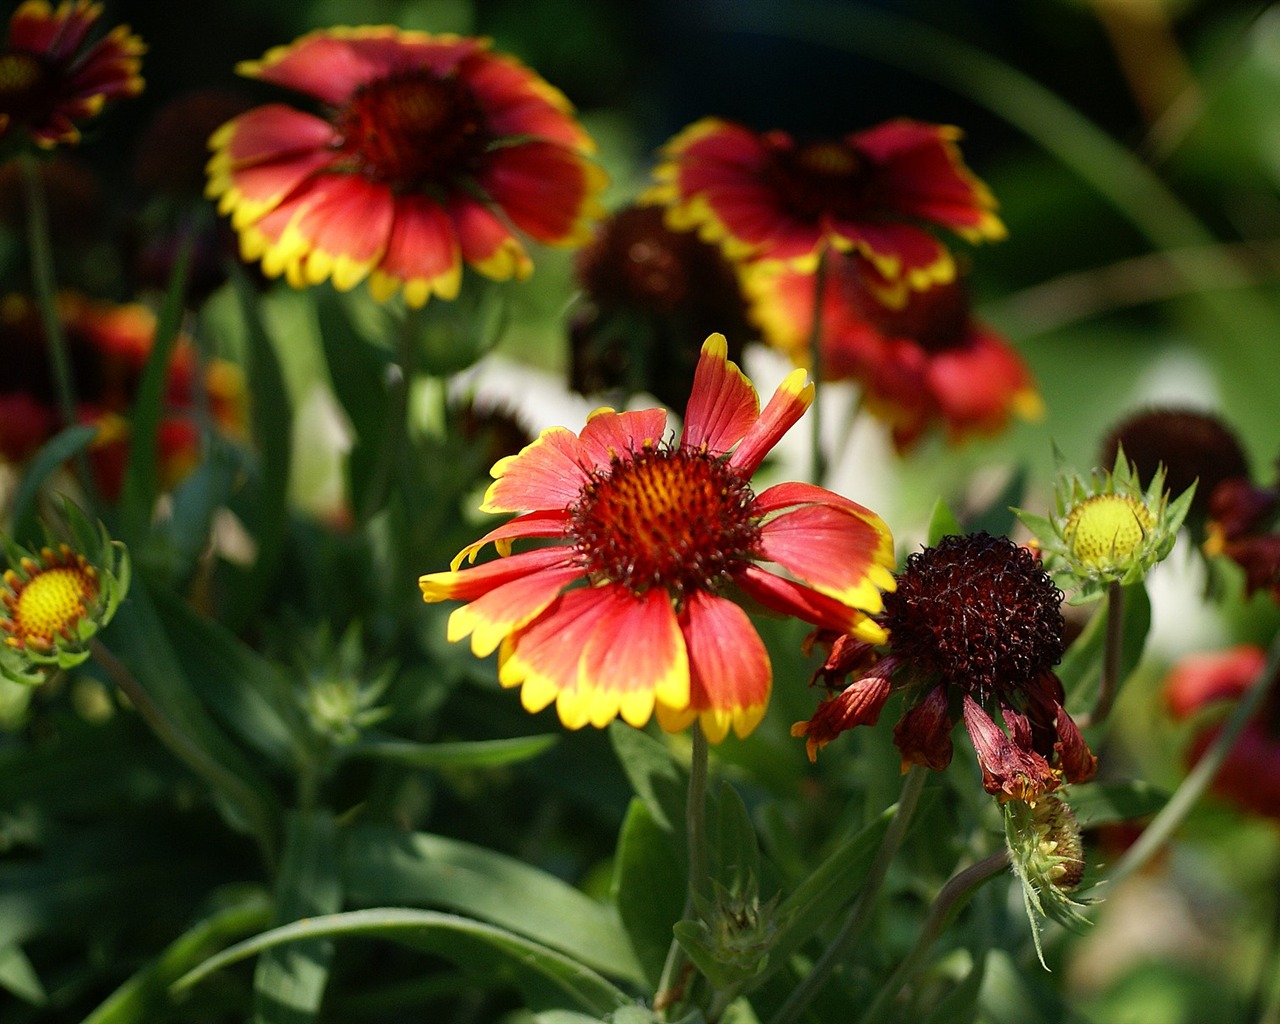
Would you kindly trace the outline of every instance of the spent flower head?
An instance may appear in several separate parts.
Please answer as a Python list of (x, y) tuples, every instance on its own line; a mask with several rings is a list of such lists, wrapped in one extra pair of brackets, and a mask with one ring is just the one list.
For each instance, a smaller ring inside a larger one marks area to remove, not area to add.
[(6, 537), (1, 538), (9, 563), (0, 586), (0, 630), (4, 637), (0, 649), (0, 674), (14, 681), (38, 685), (57, 669), (74, 667), (89, 657), (89, 641), (110, 621), (129, 586), (130, 565), (126, 549), (107, 534), (104, 526), (91, 524), (81, 511), (68, 503), (67, 516), (75, 544), (50, 542), (37, 551), (25, 549)]
[(848, 635), (833, 639), (830, 657), (815, 675), (833, 689), (849, 677), (850, 684), (821, 703), (810, 720), (793, 725), (792, 734), (805, 737), (810, 758), (844, 730), (875, 722), (892, 691), (906, 690), (906, 707), (893, 732), (905, 768), (913, 763), (943, 771), (952, 758), (951, 732), (957, 712), (963, 719), (982, 771), (984, 789), (1000, 799), (1033, 803), (1065, 782), (1086, 781), (1094, 772), (1097, 763), (1065, 708), (1062, 684), (1052, 670), (1064, 652), (1061, 593), (1029, 550), (1006, 538), (981, 533), (965, 536), (951, 535), (909, 557), (876, 621), (888, 632), (884, 649)]
[(1194, 484), (1172, 501), (1166, 489), (1164, 467), (1157, 467), (1144, 491), (1137, 470), (1119, 448), (1112, 471), (1094, 471), (1088, 479), (1061, 469), (1055, 493), (1054, 515), (1047, 518), (1016, 509), (1019, 519), (1033, 532), (1045, 558), (1046, 566), (1063, 589), (1072, 594), (1072, 603), (1082, 603), (1100, 597), (1110, 583), (1129, 585), (1141, 581), (1149, 570), (1169, 554), (1195, 494)]

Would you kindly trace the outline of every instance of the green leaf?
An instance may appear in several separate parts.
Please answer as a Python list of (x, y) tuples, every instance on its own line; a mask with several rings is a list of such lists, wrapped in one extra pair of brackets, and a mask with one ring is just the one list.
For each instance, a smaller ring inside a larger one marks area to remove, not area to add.
[(417, 768), (488, 768), (520, 763), (540, 755), (559, 740), (559, 734), (543, 734), (533, 736), (488, 740), (429, 743), (419, 743), (378, 736), (366, 736), (341, 750), (342, 757), (375, 759)]
[(317, 301), (322, 345), (334, 393), (349, 418), (354, 438), (348, 461), (351, 498), (356, 509), (365, 509), (367, 490), (372, 483), (381, 448), (392, 443), (389, 415), (388, 375), (392, 365), (389, 353), (372, 345), (356, 329), (350, 318), (343, 296), (331, 289), (317, 290)]
[(47, 995), (32, 964), (21, 948), (16, 945), (0, 945), (0, 986), (19, 998), (33, 1005), (43, 1005), (47, 1000)]
[(601, 1016), (633, 1003), (627, 995), (584, 964), (540, 944), (506, 930), (463, 917), (434, 911), (399, 908), (377, 908), (324, 916), (276, 928), (237, 945), (213, 957), (178, 980), (174, 987), (178, 992), (189, 988), (216, 971), (274, 947), (300, 941), (337, 939), (348, 935), (382, 939), (445, 958), (471, 973), (489, 989), (508, 986), (518, 989), (534, 1009), (575, 1008)]
[[(277, 918), (286, 921), (311, 918), (336, 912), (342, 906), (342, 886), (338, 862), (338, 832), (331, 813), (319, 810), (295, 814), (289, 818), (285, 849), (277, 884)], [(316, 1018), (328, 979), (334, 944), (322, 935), (268, 949), (260, 957), (254, 977), (255, 1023), (260, 1024), (304, 1024)]]
[(656, 990), (672, 939), (672, 927), (683, 915), (687, 877), (686, 861), (675, 848), (669, 832), (655, 822), (647, 804), (637, 796), (631, 800), (621, 830), (615, 857), (612, 891), (620, 917), (642, 969), (649, 990)]
[(172, 277), (158, 316), (154, 338), (140, 382), (130, 417), (130, 443), (121, 496), (120, 536), (126, 543), (137, 544), (145, 534), (150, 523), (158, 489), (157, 438), (163, 414), (170, 359), (177, 342), (184, 309), (184, 292), (195, 236), (188, 232), (183, 239), (175, 261)]
[(167, 990), (176, 979), (234, 940), (268, 926), (273, 916), (273, 903), (264, 893), (254, 891), (232, 905), (211, 913), (170, 944), (155, 958), (134, 974), (85, 1019), (81, 1024), (146, 1024), (171, 1006)]
[(249, 572), (233, 573), (226, 622), (233, 632), (252, 619), (262, 602), (279, 566), (288, 520), (287, 495), (291, 461), (292, 409), (280, 362), (261, 317), (258, 295), (243, 268), (232, 264), (232, 277), (247, 337), (247, 375), (249, 383), (250, 415), (259, 464), (250, 491), (255, 502), (241, 516), (257, 543), (257, 556)]
[(609, 726), (609, 738), (634, 791), (646, 804), (654, 821), (663, 829), (678, 835), (683, 835), (687, 782), (687, 773), (675, 761), (666, 746), (646, 733), (617, 721)]
[(1169, 793), (1143, 780), (1136, 779), (1124, 782), (1094, 782), (1071, 786), (1065, 796), (1081, 828), (1088, 828), (1111, 823), (1139, 819), (1158, 812), (1168, 803)]
[(747, 987), (753, 990), (779, 969), (835, 915), (844, 909), (860, 888), (876, 851), (892, 819), (894, 808), (889, 808), (838, 848), (781, 903), (778, 912), (779, 927), (769, 954), (769, 966)]
[(37, 515), (36, 499), (40, 489), (50, 474), (90, 444), (97, 435), (97, 427), (83, 423), (65, 428), (42, 446), (29, 462), (15, 496), (12, 512), (10, 536), (25, 544), (37, 544), (43, 537)]
[(977, 1018), (978, 1000), (985, 975), (986, 953), (980, 953), (960, 984), (938, 1002), (923, 1024), (971, 1024)]
[(761, 878), (761, 860), (759, 844), (751, 817), (740, 795), (733, 786), (726, 782), (720, 788), (717, 839), (713, 875), (727, 890), (736, 893), (743, 893), (748, 886), (757, 887)]
[(166, 591), (158, 590), (153, 594), (157, 613), (192, 690), (243, 741), (282, 767), (296, 764), (293, 736), (287, 723), (271, 700), (272, 696), (286, 693), (287, 686), (280, 669), (247, 646), (218, 622), (200, 615), (186, 602)]
[(128, 601), (122, 603), (108, 631), (113, 653), (131, 670), (148, 699), (156, 705), (165, 721), (159, 728), (155, 722), (149, 723), (162, 741), (205, 780), (224, 801), (236, 824), (256, 834), (265, 847), (270, 848), (276, 825), (277, 801), (274, 791), (246, 753), (230, 740), (195, 694), (141, 579), (134, 580)]
[(927, 540), (927, 546), (936, 546), (944, 536), (953, 535), (962, 535), (964, 531), (948, 505), (942, 498), (938, 498), (933, 507), (928, 525)]
[[(1109, 600), (1102, 603), (1090, 618), (1082, 632), (1063, 657), (1057, 672), (1072, 707), (1088, 706), (1096, 697), (1106, 645), (1106, 620), (1112, 606)], [(1139, 582), (1121, 588), (1122, 647), (1117, 684), (1122, 686), (1140, 662), (1151, 623), (1151, 605), (1144, 584)]]
[(360, 905), (401, 904), (444, 907), (506, 928), (570, 955), (596, 971), (635, 982), (643, 976), (616, 912), (556, 877), (520, 861), (476, 845), (424, 833), (408, 833), (384, 826), (364, 825), (349, 829), (343, 847), (343, 875), (350, 904)]

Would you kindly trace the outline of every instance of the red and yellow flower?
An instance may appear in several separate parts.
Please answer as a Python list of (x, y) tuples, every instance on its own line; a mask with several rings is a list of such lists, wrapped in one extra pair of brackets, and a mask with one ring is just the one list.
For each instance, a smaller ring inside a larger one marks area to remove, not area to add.
[(889, 280), (903, 280), (918, 290), (952, 279), (955, 265), (948, 250), (923, 224), (948, 229), (971, 243), (1005, 237), (990, 190), (966, 167), (957, 144), (962, 133), (954, 127), (897, 119), (832, 140), (800, 143), (781, 130), (762, 134), (730, 121), (707, 117), (685, 128), (664, 146), (665, 161), (654, 171), (658, 184), (646, 194), (646, 201), (666, 205), (670, 224), (678, 230), (697, 229), (706, 240), (719, 243), (732, 260), (782, 260), (811, 273), (824, 251), (858, 252)]
[(0, 536), (9, 565), (0, 578), (0, 676), (19, 683), (38, 684), (59, 668), (71, 668), (89, 657), (89, 642), (112, 618), (130, 583), (130, 563), (125, 546), (113, 541), (100, 524), (93, 525), (77, 508), (67, 503), (65, 512), (74, 543), (47, 544), (38, 551), (30, 551)]
[[(519, 515), (461, 551), (450, 570), (420, 577), (425, 601), (466, 600), (450, 617), (448, 635), (453, 642), (469, 636), (474, 654), (484, 657), (500, 647), (499, 679), (507, 687), (520, 686), (523, 706), (533, 713), (554, 703), (565, 727), (604, 726), (617, 717), (639, 727), (655, 714), (664, 730), (678, 731), (697, 721), (710, 741), (749, 734), (766, 712), (772, 667), (761, 639), (734, 597), (741, 595), (775, 611), (877, 642), (885, 633), (869, 616), (882, 608), (881, 589), (892, 589), (892, 538), (881, 518), (859, 504), (808, 483), (780, 483), (755, 494), (749, 481), (765, 456), (808, 408), (814, 392), (799, 369), (786, 377), (762, 412), (755, 388), (727, 357), (724, 337), (713, 334), (703, 346), (680, 440), (670, 442), (665, 411), (596, 412), (578, 435), (560, 427), (549, 430), (518, 454), (496, 463), (483, 510)], [(491, 542), (503, 557), (471, 569), (458, 567)], [(532, 538), (552, 543), (513, 555), (512, 543)]]
[[(1261, 707), (1244, 728), (1215, 777), (1212, 787), (1216, 794), (1250, 812), (1280, 820), (1280, 685), (1274, 679)], [(1166, 703), (1175, 718), (1184, 719), (1216, 704), (1225, 705), (1243, 696), (1266, 668), (1266, 653), (1255, 645), (1245, 644), (1223, 651), (1190, 655), (1179, 661), (1165, 682)], [(1196, 764), (1222, 729), (1221, 721), (1200, 727), (1188, 751), (1188, 763)]]
[(6, 45), (0, 51), (0, 141), (21, 132), (42, 148), (50, 149), (62, 143), (75, 144), (81, 139), (79, 123), (97, 115), (108, 101), (140, 94), (144, 83), (139, 73), (145, 45), (124, 26), (118, 26), (92, 45), (86, 43), (103, 11), (103, 5), (89, 0), (64, 0), (55, 8), (46, 0), (25, 0), (10, 18)]
[(518, 233), (553, 246), (585, 242), (592, 221), (602, 214), (597, 198), (606, 181), (602, 170), (588, 158), (594, 147), (565, 96), (513, 57), (491, 52), (487, 40), (407, 31), (383, 26), (318, 30), (237, 68), (246, 76), (294, 90), (320, 103), (323, 117), (278, 102), (258, 107), (228, 122), (212, 135), (207, 191), (238, 232), (243, 257), (298, 288), (332, 279), (333, 286), (346, 290), (366, 279), (379, 301), (401, 290), (408, 305), (421, 307), (433, 294), (447, 299), (457, 296), (464, 264), (493, 279), (525, 278), (533, 266)]
[[(931, 427), (942, 427), (950, 443), (1001, 432), (1013, 417), (1034, 421), (1043, 415), (1043, 405), (1031, 373), (1019, 354), (1001, 337), (972, 316), (963, 279), (956, 278), (921, 291), (897, 288), (862, 257), (834, 255), (827, 261), (821, 306), (821, 376), (827, 380), (855, 380), (862, 386), (865, 409), (890, 426), (895, 446), (902, 453), (914, 446)], [(761, 264), (748, 269), (745, 278), (754, 317), (766, 341), (804, 367), (811, 363), (810, 342), (814, 313), (814, 277), (789, 268)]]
[[(97, 485), (108, 496), (118, 495), (128, 450), (128, 417), (153, 343), (157, 325), (153, 312), (143, 305), (100, 302), (69, 291), (59, 295), (58, 310), (67, 344), (80, 421), (98, 426), (98, 437), (90, 454)], [(0, 368), (0, 460), (23, 463), (61, 427), (45, 336), (34, 301), (25, 296), (13, 294), (0, 298), (0, 338), (7, 356)], [(158, 457), (163, 486), (173, 486), (195, 465), (199, 458), (201, 409), (207, 408), (210, 422), (231, 437), (242, 433), (245, 424), (244, 385), (237, 366), (215, 359), (202, 368), (190, 342), (181, 338), (171, 355), (166, 382), (164, 413), (158, 430)]]

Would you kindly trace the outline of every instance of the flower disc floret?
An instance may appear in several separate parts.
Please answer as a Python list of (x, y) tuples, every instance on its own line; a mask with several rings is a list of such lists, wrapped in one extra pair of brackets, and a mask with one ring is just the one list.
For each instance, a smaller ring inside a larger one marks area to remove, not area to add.
[[(578, 435), (557, 427), (494, 467), (483, 510), (518, 515), (460, 552), (451, 570), (421, 576), (423, 599), (467, 601), (449, 616), (448, 637), (455, 641), (468, 637), (478, 657), (499, 650), (499, 682), (520, 689), (523, 707), (534, 713), (554, 703), (565, 727), (603, 726), (618, 717), (637, 727), (656, 715), (662, 728), (675, 732), (697, 722), (711, 742), (752, 731), (765, 712), (771, 685), (769, 654), (738, 601), (741, 596), (777, 612), (871, 641), (884, 640), (884, 631), (869, 617), (883, 609), (881, 590), (892, 589), (892, 537), (880, 518), (859, 504), (811, 484), (781, 483), (756, 494), (749, 482), (762, 460), (811, 403), (813, 390), (799, 370), (788, 376), (762, 411), (754, 387), (728, 358), (724, 336), (712, 335), (703, 346), (679, 441), (668, 441), (665, 410), (597, 411)], [(502, 558), (469, 568), (459, 568), (491, 542)], [(551, 543), (513, 554), (513, 542), (528, 538)]]
[(751, 512), (755, 497), (748, 482), (732, 471), (721, 457), (681, 448), (649, 447), (626, 458), (615, 458), (607, 471), (597, 471), (583, 490), (580, 503), (571, 510), (570, 537), (591, 580), (618, 583), (639, 594), (653, 587), (665, 589), (674, 599), (693, 591), (714, 592), (729, 575), (749, 563), (759, 539), (760, 529)]
[(886, 598), (883, 620), (891, 635), (894, 651), (925, 673), (980, 700), (1019, 692), (1030, 681), (1055, 666), (1064, 652), (1062, 594), (1030, 551), (1002, 537), (977, 534), (944, 537), (937, 545), (909, 555), (895, 592)]
[(894, 690), (907, 690), (906, 707), (893, 732), (905, 768), (915, 763), (940, 771), (949, 765), (953, 751), (950, 735), (957, 712), (962, 716), (982, 771), (984, 789), (1001, 799), (1033, 804), (1065, 782), (1083, 781), (1093, 775), (1097, 763), (1063, 705), (1065, 694), (1052, 668), (1064, 653), (1062, 595), (1031, 552), (1005, 537), (982, 534), (943, 537), (938, 544), (909, 556), (878, 620), (888, 633), (887, 651), (849, 635), (817, 635), (831, 644), (831, 654), (815, 675), (833, 689), (849, 676), (849, 684), (822, 702), (810, 720), (794, 724), (791, 734), (804, 737), (810, 758), (847, 728), (874, 723)]
[(1166, 489), (1163, 467), (1156, 469), (1144, 491), (1137, 470), (1120, 447), (1112, 471), (1094, 473), (1087, 479), (1060, 469), (1053, 516), (1044, 517), (1017, 510), (1018, 517), (1032, 531), (1044, 555), (1046, 565), (1060, 586), (1072, 593), (1074, 604), (1099, 598), (1111, 583), (1127, 585), (1141, 581), (1149, 570), (1170, 553), (1195, 496), (1195, 483), (1172, 501)]
[(1101, 494), (1088, 499), (1072, 508), (1063, 527), (1063, 538), (1070, 546), (1073, 556), (1082, 564), (1098, 570), (1126, 562), (1134, 556), (1155, 524), (1152, 515), (1144, 505), (1135, 498), (1116, 494)]
[(88, 657), (88, 641), (111, 619), (129, 583), (129, 562), (124, 548), (112, 541), (100, 526), (95, 528), (74, 506), (67, 505), (67, 514), (76, 547), (64, 543), (31, 552), (3, 539), (10, 566), (0, 578), (0, 633), (5, 641), (0, 647), (0, 675), (22, 683), (40, 683), (55, 668), (70, 668)]

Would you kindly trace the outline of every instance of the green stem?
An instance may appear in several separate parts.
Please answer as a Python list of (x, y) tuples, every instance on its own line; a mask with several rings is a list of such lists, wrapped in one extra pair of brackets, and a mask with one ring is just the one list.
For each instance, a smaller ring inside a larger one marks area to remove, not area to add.
[[(39, 165), (35, 155), (27, 151), (19, 158), (22, 169), (27, 210), (27, 237), (34, 295), (38, 313), (46, 340), (60, 423), (65, 429), (78, 423), (77, 403), (66, 338), (58, 306), (57, 287), (46, 199), (39, 173)], [(75, 453), (74, 461), (86, 499), (93, 508), (100, 509), (102, 505), (84, 449)]]
[(398, 379), (390, 382), (386, 434), (380, 447), (359, 510), (360, 522), (366, 522), (381, 509), (387, 498), (395, 468), (407, 439), (410, 396), (417, 360), (417, 333), (419, 321), (416, 311), (408, 309), (400, 327), (397, 350)]
[(812, 318), (808, 344), (810, 371), (814, 385), (814, 397), (810, 411), (812, 456), (811, 477), (814, 484), (821, 486), (826, 476), (828, 468), (822, 441), (822, 419), (820, 414), (819, 397), (822, 391), (821, 380), (823, 370), (822, 349), (822, 311), (827, 271), (828, 253), (825, 245), (819, 252), (818, 264), (814, 272), (814, 284)]
[(1117, 697), (1120, 685), (1120, 668), (1123, 651), (1123, 587), (1118, 581), (1112, 581), (1108, 586), (1107, 594), (1105, 646), (1098, 693), (1093, 709), (1078, 724), (1082, 727), (1100, 725), (1107, 719)]
[[(695, 908), (695, 896), (708, 888), (708, 858), (706, 836), (706, 797), (709, 755), (708, 742), (696, 721), (692, 727), (692, 751), (685, 813), (688, 859), (688, 886), (682, 919), (691, 918)], [(668, 951), (654, 1001), (654, 1009), (661, 1012), (683, 1001), (684, 985), (683, 977), (688, 960), (678, 940), (673, 939)]]
[(1143, 867), (1165, 844), (1201, 798), (1216, 775), (1246, 725), (1256, 712), (1274, 683), (1280, 664), (1280, 635), (1273, 643), (1263, 670), (1243, 695), (1221, 730), (1169, 800), (1134, 843), (1117, 862), (1109, 878), (1113, 884)]
[(1280, 987), (1275, 984), (1280, 976), (1280, 895), (1274, 901), (1269, 928), (1257, 975), (1246, 1011), (1241, 1019), (1247, 1022), (1256, 1021), (1260, 1024), (1277, 1024), (1280, 1020)]
[(817, 995), (837, 968), (847, 959), (863, 930), (868, 924), (876, 905), (890, 864), (896, 855), (904, 837), (924, 786), (928, 770), (915, 764), (906, 775), (893, 817), (872, 862), (861, 890), (838, 934), (806, 977), (792, 992), (772, 1019), (771, 1024), (788, 1024), (796, 1019), (813, 998)]
[(882, 987), (862, 1017), (860, 1024), (875, 1024), (884, 1014), (888, 1005), (914, 977), (923, 965), (927, 954), (952, 918), (982, 884), (1008, 869), (1010, 863), (1008, 850), (1001, 850), (955, 874), (940, 890), (934, 900), (915, 944)]
[(60, 418), (64, 427), (77, 423), (77, 401), (71, 373), (66, 340), (58, 310), (56, 276), (54, 267), (47, 208), (37, 160), (33, 153), (27, 152), (21, 156), (28, 217), (28, 241), (33, 285), (38, 311), (46, 338)]
[(269, 839), (271, 832), (271, 815), (258, 796), (235, 775), (189, 739), (158, 703), (153, 699), (125, 663), (96, 638), (89, 641), (91, 654), (154, 733), (174, 755), (214, 789), (226, 795), (256, 826), (255, 832), (266, 864), (271, 865), (274, 860)]

